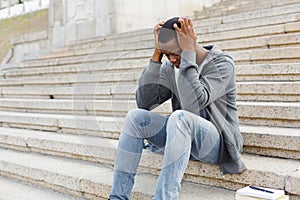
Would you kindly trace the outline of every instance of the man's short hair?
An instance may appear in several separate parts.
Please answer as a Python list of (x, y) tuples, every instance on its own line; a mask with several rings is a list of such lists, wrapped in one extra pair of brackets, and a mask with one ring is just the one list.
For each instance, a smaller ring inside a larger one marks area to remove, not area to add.
[(177, 34), (176, 31), (174, 27), (175, 22), (180, 29), (181, 27), (181, 25), (178, 20), (179, 20), (179, 17), (173, 17), (165, 22), (159, 32), (158, 39), (159, 42), (164, 43), (168, 42), (169, 41), (174, 38), (178, 39), (177, 38)]

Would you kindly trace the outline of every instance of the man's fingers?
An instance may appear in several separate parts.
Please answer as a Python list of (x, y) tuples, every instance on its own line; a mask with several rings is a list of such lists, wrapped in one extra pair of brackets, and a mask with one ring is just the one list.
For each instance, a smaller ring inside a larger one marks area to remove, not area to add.
[(184, 26), (184, 22), (182, 18), (179, 18), (178, 22), (179, 22), (181, 26), (181, 30), (182, 29), (186, 28)]
[(159, 23), (155, 25), (154, 29), (156, 30), (159, 29), (163, 26), (164, 22), (165, 21), (163, 21), (159, 22)]
[(160, 30), (162, 27), (162, 26), (158, 24), (158, 26), (157, 24), (154, 28), (154, 32), (155, 30), (156, 32)]
[(189, 26), (189, 19), (187, 18), (185, 18), (185, 21), (184, 19), (186, 27), (188, 28)]
[(189, 24), (188, 23), (188, 19), (185, 17), (183, 17), (182, 20), (182, 24), (183, 24), (185, 28), (187, 28)]
[(193, 27), (193, 23), (191, 18), (190, 19), (189, 17), (188, 22), (191, 27)]
[(192, 28), (193, 30), (193, 26), (192, 19), (184, 17), (182, 17), (178, 20), (181, 25), (181, 28), (183, 32), (186, 32), (191, 30)]
[(193, 28), (193, 34), (196, 35), (197, 35), (196, 32), (195, 28), (194, 30)]
[(176, 31), (181, 31), (181, 30), (175, 22), (173, 26)]
[(180, 34), (184, 34), (182, 35), (185, 36), (193, 38), (193, 35), (196, 35), (195, 29), (193, 28), (193, 24), (192, 19), (184, 17), (181, 17), (178, 21), (181, 25), (180, 29), (176, 23), (173, 26), (176, 31)]

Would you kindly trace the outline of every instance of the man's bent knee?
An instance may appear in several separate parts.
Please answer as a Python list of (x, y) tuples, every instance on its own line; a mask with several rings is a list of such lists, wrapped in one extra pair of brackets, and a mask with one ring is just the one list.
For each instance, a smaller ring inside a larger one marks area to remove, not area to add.
[(182, 110), (178, 110), (174, 111), (170, 116), (170, 119), (177, 120), (181, 120), (179, 121), (185, 120), (185, 115), (188, 115), (189, 113), (188, 111)]
[(157, 134), (164, 127), (166, 118), (162, 117), (158, 117), (160, 116), (149, 111), (142, 109), (133, 109), (128, 112), (128, 113), (124, 122), (123, 129), (122, 128), (123, 133), (133, 136), (141, 138), (148, 138), (153, 136)]
[(131, 109), (127, 114), (125, 121), (125, 123), (132, 123), (141, 127), (144, 127), (150, 124), (151, 122), (150, 116), (149, 115), (149, 111), (142, 109)]
[(190, 115), (191, 115), (193, 114), (189, 112), (184, 110), (177, 110), (175, 111), (170, 115), (169, 122), (172, 123), (179, 123), (184, 124), (188, 127), (190, 127), (190, 119), (189, 121)]
[(184, 128), (185, 129), (184, 134), (188, 134), (189, 135), (191, 134), (190, 131), (189, 117), (189, 116), (191, 113), (187, 111), (183, 110), (176, 110), (171, 114), (168, 122), (168, 126), (178, 127), (179, 126), (182, 128), (180, 129)]
[[(183, 133), (189, 135), (194, 139), (195, 128), (198, 128), (205, 124), (206, 122), (206, 120), (200, 116), (194, 114), (188, 111), (182, 110), (175, 110), (171, 115), (169, 121), (169, 126), (176, 126), (180, 125), (180, 127), (185, 129), (186, 131)], [(203, 124), (201, 123), (202, 121), (203, 123)], [(204, 122), (205, 120), (205, 123)]]

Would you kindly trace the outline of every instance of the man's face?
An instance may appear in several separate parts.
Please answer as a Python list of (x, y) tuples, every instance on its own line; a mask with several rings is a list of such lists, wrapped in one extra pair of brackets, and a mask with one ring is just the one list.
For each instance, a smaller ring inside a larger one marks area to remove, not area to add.
[(181, 59), (181, 50), (175, 37), (169, 41), (165, 43), (158, 42), (161, 50), (163, 54), (165, 54), (169, 61), (177, 68), (179, 68), (180, 63)]

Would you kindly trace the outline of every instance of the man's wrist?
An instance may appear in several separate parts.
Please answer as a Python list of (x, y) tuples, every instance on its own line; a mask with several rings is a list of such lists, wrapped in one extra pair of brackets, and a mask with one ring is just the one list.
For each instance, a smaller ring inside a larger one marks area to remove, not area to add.
[(196, 64), (196, 52), (194, 51), (183, 51), (181, 54), (181, 65), (180, 69), (183, 68), (185, 68), (185, 66), (190, 66), (192, 64)]
[(162, 50), (156, 49), (155, 50), (152, 57), (152, 61), (157, 62), (161, 62), (163, 55), (164, 54), (160, 51)]

